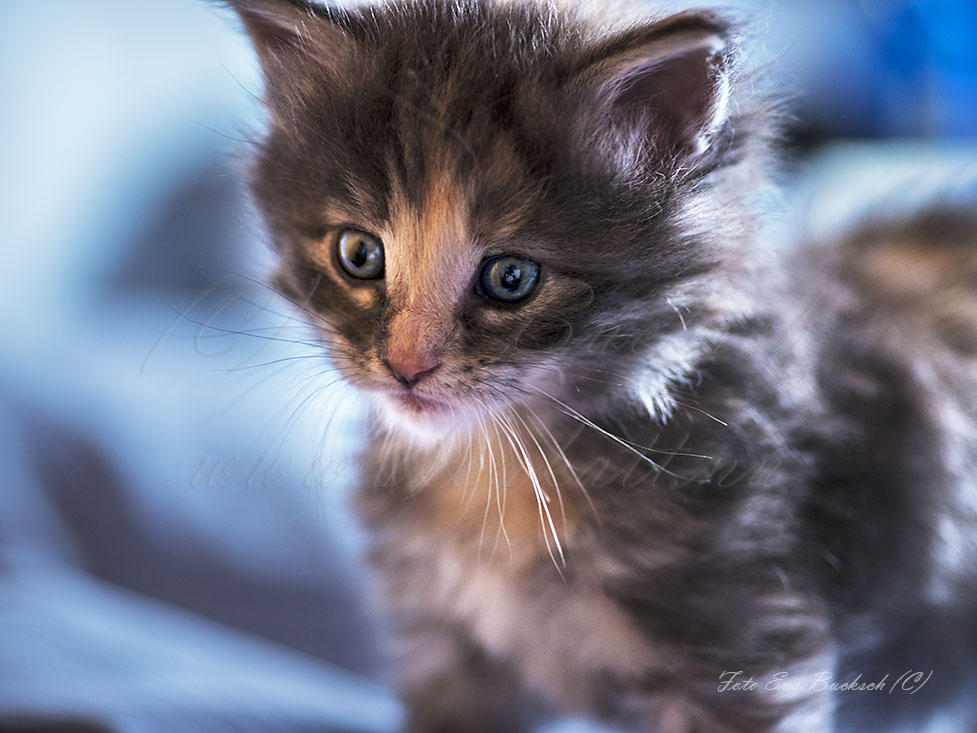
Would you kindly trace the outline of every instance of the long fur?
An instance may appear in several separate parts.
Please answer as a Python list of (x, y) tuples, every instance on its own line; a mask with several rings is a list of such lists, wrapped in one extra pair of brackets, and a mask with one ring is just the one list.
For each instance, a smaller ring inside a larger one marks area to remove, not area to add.
[[(428, 393), (453, 399), (452, 429), (428, 441), (407, 424), (377, 421), (365, 451), (360, 498), (394, 638), (400, 683), (414, 731), (517, 731), (545, 711), (573, 711), (640, 731), (869, 731), (916, 723), (973, 684), (977, 499), (977, 222), (953, 209), (867, 227), (835, 247), (811, 247), (781, 265), (756, 248), (755, 192), (765, 185), (774, 115), (739, 74), (735, 31), (716, 15), (699, 13), (605, 27), (542, 3), (423, 0), (343, 10), (284, 0), (237, 0), (266, 68), (272, 127), (255, 170), (254, 188), (283, 261), (279, 281), (286, 293), (314, 314), (346, 378), (371, 393), (393, 384), (381, 363), (393, 329), (435, 335), (444, 360)], [(519, 308), (490, 307), (468, 285), (483, 255), (525, 251), (544, 264), (540, 291)], [(330, 249), (336, 230), (351, 226), (377, 233), (386, 243), (391, 272), (386, 281), (350, 283), (337, 271)], [(895, 679), (907, 671), (933, 673), (915, 695), (833, 692), (823, 681)], [(682, 95), (652, 72), (687, 73), (697, 112), (681, 118)], [(737, 672), (760, 683), (751, 689), (723, 689), (722, 681)]]

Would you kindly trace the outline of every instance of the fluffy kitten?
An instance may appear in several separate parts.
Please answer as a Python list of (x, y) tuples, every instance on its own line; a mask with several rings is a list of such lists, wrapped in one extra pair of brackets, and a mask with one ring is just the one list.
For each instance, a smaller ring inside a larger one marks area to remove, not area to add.
[[(254, 40), (265, 70), (272, 127), (257, 164), (253, 187), (281, 256), (280, 287), (315, 318), (339, 370), (380, 408), (363, 460), (362, 513), (374, 532), (374, 554), (395, 635), (400, 683), (411, 731), (519, 731), (547, 710), (580, 713), (640, 731), (866, 731), (921, 724), (926, 707), (945, 703), (973, 680), (975, 602), (973, 549), (977, 488), (977, 222), (960, 212), (932, 212), (908, 224), (869, 227), (842, 246), (813, 250), (778, 268), (754, 246), (754, 193), (763, 183), (770, 116), (738, 78), (734, 32), (720, 17), (700, 11), (611, 29), (541, 3), (425, 0), (339, 10), (292, 0), (231, 0)], [(906, 671), (933, 674), (915, 695), (825, 690), (824, 675), (894, 685)], [(722, 686), (735, 671), (756, 684)]]

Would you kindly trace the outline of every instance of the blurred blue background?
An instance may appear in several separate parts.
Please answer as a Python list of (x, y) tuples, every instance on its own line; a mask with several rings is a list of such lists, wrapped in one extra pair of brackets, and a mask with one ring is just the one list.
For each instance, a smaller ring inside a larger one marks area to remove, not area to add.
[[(260, 283), (272, 265), (243, 186), (248, 159), (263, 124), (257, 65), (231, 14), (203, 0), (51, 0), (41, 3), (0, 0), (0, 345), (0, 730), (23, 730), (30, 721), (83, 722), (117, 731), (329, 730), (391, 731), (401, 714), (384, 685), (383, 662), (362, 564), (362, 539), (346, 505), (360, 433), (357, 404), (305, 339), (303, 322)], [(805, 0), (772, 4), (721, 3), (751, 26), (751, 57), (792, 99), (786, 146), (784, 230), (829, 235), (868, 199), (927, 195), (977, 178), (977, 2)]]

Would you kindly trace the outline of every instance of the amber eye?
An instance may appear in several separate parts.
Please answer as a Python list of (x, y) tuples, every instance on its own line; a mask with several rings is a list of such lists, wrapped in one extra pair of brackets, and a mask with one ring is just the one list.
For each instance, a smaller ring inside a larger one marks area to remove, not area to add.
[(513, 303), (524, 300), (534, 292), (539, 282), (540, 265), (530, 260), (512, 255), (493, 258), (485, 263), (479, 276), (478, 291), (484, 296), (500, 302)]
[(384, 253), (383, 246), (377, 238), (369, 234), (353, 230), (345, 230), (340, 234), (337, 245), (339, 262), (345, 271), (351, 276), (358, 279), (371, 280), (383, 277), (384, 271)]

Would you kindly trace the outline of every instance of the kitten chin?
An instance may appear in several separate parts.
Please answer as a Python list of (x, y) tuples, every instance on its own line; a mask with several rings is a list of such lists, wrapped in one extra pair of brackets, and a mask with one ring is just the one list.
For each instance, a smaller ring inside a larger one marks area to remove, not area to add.
[(380, 418), (381, 423), (388, 433), (409, 439), (414, 444), (421, 447), (431, 447), (449, 438), (467, 434), (478, 425), (479, 412), (476, 408), (452, 406), (407, 392), (395, 395), (385, 392), (371, 394), (372, 401)]

